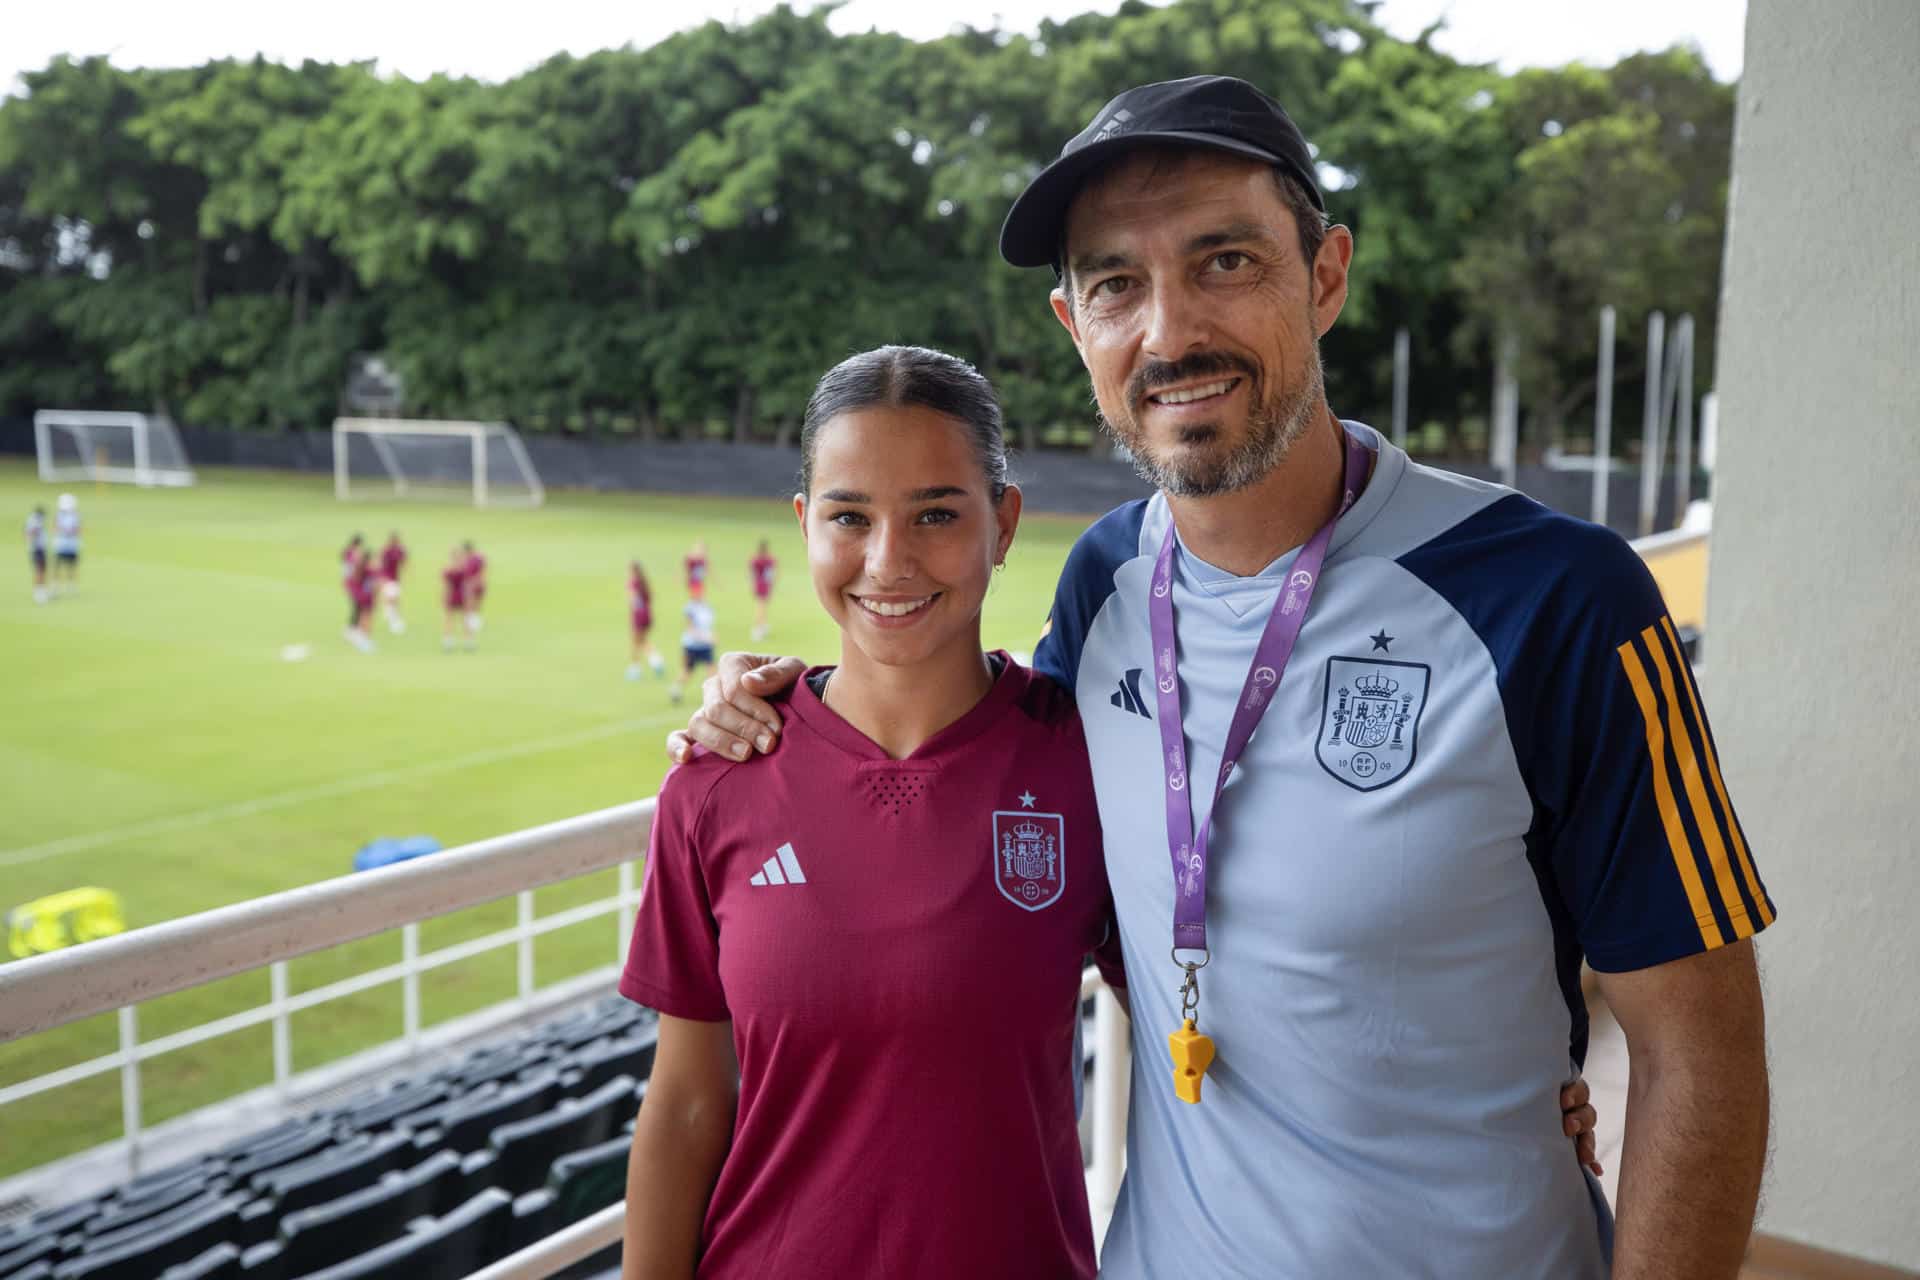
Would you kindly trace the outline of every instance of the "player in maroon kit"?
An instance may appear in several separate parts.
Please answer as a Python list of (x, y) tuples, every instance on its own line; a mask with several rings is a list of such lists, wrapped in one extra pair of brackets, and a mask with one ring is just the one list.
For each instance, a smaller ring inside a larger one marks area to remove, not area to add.
[(999, 412), (987, 382), (963, 362), (928, 350), (890, 347), (851, 358), (816, 388), (803, 432), (805, 492), (795, 498), (815, 590), (843, 634), (840, 665), (810, 673), (781, 705), (792, 742), (753, 766), (710, 755), (671, 772), (660, 794), (623, 993), (663, 1013), (656, 1064), (635, 1134), (628, 1196), (627, 1275), (731, 1277), (1092, 1277), (1094, 1260), (1070, 1069), (1082, 963), (1109, 938), (1110, 909), (1091, 777), (1078, 719), (1061, 689), (980, 643), (980, 611), (990, 579), (1014, 538), (1022, 497), (1007, 480)]
[(630, 564), (628, 587), (631, 633), (630, 662), (625, 674), (628, 680), (637, 680), (641, 672), (641, 660), (643, 653), (657, 678), (664, 675), (664, 661), (649, 637), (652, 623), (650, 586), (640, 561), (634, 559)]
[(749, 566), (750, 576), (755, 603), (755, 609), (752, 637), (755, 642), (765, 639), (769, 629), (769, 605), (776, 572), (776, 562), (771, 554), (768, 541), (763, 539)]
[(486, 571), (487, 559), (477, 551), (473, 542), (469, 540), (462, 544), (465, 552), (464, 569), (465, 574), (466, 626), (471, 638), (477, 636), (483, 625), (482, 611), (487, 585)]
[(469, 624), (469, 583), (470, 543), (465, 547), (457, 545), (451, 551), (447, 565), (442, 571), (443, 589), (443, 623), (442, 650), (450, 653), (463, 638), (468, 649), (476, 647), (476, 640)]
[(350, 545), (343, 583), (350, 602), (349, 622), (345, 634), (348, 643), (363, 652), (372, 653), (374, 647), (370, 634), (371, 620), (378, 580), (378, 574), (371, 552), (362, 545)]
[(695, 540), (684, 562), (687, 591), (691, 600), (704, 600), (709, 565), (706, 545), (703, 540)]
[(380, 554), (380, 581), (379, 592), (390, 633), (397, 635), (405, 632), (405, 623), (399, 611), (399, 603), (401, 594), (400, 579), (408, 554), (397, 530), (393, 530)]

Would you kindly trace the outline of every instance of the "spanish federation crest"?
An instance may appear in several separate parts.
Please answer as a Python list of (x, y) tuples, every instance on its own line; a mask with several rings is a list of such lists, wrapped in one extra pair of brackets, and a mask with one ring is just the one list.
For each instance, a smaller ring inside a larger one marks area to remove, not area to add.
[(1322, 717), (1314, 749), (1319, 762), (1333, 777), (1360, 791), (1372, 791), (1399, 781), (1413, 768), (1417, 755), (1417, 732), (1430, 684), (1430, 667), (1425, 664), (1338, 656), (1328, 659)]
[(1038, 911), (1053, 904), (1063, 895), (1065, 883), (1063, 815), (1025, 810), (993, 812), (993, 876), (999, 892), (1010, 901), (1028, 911)]

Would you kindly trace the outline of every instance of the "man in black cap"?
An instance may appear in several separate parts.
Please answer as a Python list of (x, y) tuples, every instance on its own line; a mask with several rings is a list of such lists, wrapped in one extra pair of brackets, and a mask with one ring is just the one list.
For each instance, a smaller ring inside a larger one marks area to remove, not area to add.
[[(1076, 696), (1086, 725), (1135, 1024), (1128, 1172), (1101, 1255), (1104, 1275), (1149, 1280), (1183, 1274), (1319, 1277), (1734, 1277), (1750, 1230), (1766, 1148), (1767, 1090), (1761, 1001), (1751, 939), (1774, 915), (1729, 798), (1692, 675), (1651, 577), (1621, 539), (1501, 488), (1419, 466), (1366, 425), (1338, 420), (1326, 401), (1317, 347), (1344, 305), (1353, 236), (1327, 221), (1309, 146), (1278, 104), (1242, 80), (1198, 77), (1128, 90), (1109, 102), (1014, 203), (1000, 240), (1008, 262), (1054, 268), (1053, 306), (1086, 366), (1103, 421), (1159, 492), (1097, 521), (1071, 552), (1034, 665)], [(1617, 1227), (1562, 1134), (1557, 1090), (1585, 1056), (1584, 957), (1627, 1036), (1632, 1066)], [(736, 755), (777, 735), (780, 715), (756, 697), (790, 681), (798, 665), (729, 654), (689, 732), (706, 747)]]

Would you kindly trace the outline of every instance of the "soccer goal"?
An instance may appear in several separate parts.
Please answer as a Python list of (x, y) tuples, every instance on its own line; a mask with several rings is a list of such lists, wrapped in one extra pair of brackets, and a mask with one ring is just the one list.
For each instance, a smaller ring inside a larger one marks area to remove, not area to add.
[(333, 442), (336, 497), (344, 501), (373, 492), (400, 497), (423, 496), (467, 497), (476, 505), (541, 505), (545, 489), (519, 435), (507, 424), (396, 419), (338, 418), (333, 425)]
[(195, 477), (174, 424), (164, 416), (119, 412), (42, 409), (35, 413), (34, 424), (40, 477), (45, 481), (82, 480), (126, 482), (150, 486), (182, 486), (194, 484)]

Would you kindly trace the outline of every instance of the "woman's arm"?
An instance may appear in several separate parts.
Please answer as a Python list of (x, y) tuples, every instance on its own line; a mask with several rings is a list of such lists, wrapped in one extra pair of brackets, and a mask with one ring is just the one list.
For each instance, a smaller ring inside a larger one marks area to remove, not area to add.
[(628, 1169), (622, 1280), (689, 1280), (694, 1274), (708, 1201), (731, 1141), (739, 1083), (730, 1022), (696, 1021), (661, 1015), (655, 1059), (647, 1092), (636, 1123)]

